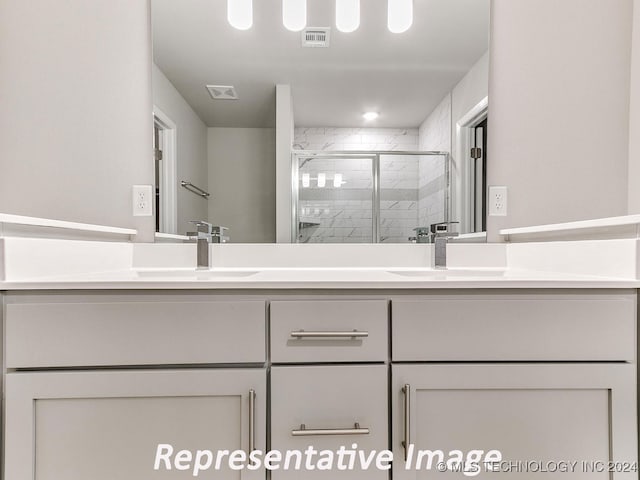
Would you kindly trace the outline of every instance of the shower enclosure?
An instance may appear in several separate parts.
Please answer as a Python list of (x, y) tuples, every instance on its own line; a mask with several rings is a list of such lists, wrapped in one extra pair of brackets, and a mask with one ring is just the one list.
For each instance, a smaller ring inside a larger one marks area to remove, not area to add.
[(451, 171), (449, 154), (445, 152), (416, 152), (412, 151), (360, 152), (295, 151), (292, 155), (293, 221), (293, 241), (299, 243), (410, 243), (415, 235), (415, 228), (450, 220), (450, 175)]

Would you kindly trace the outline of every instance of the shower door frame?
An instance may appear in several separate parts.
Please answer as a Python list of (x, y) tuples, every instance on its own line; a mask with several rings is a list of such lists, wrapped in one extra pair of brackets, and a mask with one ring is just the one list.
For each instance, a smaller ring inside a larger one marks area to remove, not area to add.
[(432, 151), (403, 151), (399, 150), (385, 151), (329, 151), (307, 150), (292, 150), (291, 157), (291, 177), (292, 181), (291, 212), (292, 227), (291, 232), (291, 243), (298, 243), (299, 235), (299, 189), (299, 160), (304, 159), (314, 159), (357, 158), (372, 159), (372, 179), (373, 183), (372, 194), (372, 243), (380, 243), (380, 159), (382, 155), (401, 156), (443, 156), (445, 161), (445, 176), (444, 221), (449, 223), (451, 216), (451, 157), (448, 152)]

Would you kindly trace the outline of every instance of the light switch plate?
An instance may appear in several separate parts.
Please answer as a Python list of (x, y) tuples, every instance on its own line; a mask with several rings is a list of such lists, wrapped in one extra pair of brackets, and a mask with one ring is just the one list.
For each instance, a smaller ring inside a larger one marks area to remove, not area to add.
[(506, 186), (489, 186), (489, 216), (507, 216), (508, 192)]
[(134, 185), (133, 188), (132, 200), (133, 204), (133, 216), (152, 216), (153, 212), (153, 185)]

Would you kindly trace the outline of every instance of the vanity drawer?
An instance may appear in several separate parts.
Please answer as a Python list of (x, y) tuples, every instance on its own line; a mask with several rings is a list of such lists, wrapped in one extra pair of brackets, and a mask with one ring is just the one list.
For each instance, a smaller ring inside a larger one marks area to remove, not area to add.
[(394, 361), (635, 361), (636, 317), (636, 294), (631, 291), (606, 292), (598, 291), (583, 293), (559, 293), (521, 294), (517, 293), (462, 295), (438, 295), (422, 300), (398, 300), (392, 302), (392, 357)]
[[(352, 444), (357, 443), (357, 448), (366, 452), (388, 449), (388, 367), (381, 365), (351, 365), (347, 366), (287, 366), (273, 367), (271, 373), (271, 450), (300, 450), (304, 452), (310, 445), (316, 450), (337, 450), (343, 445), (350, 449)], [(272, 472), (272, 480), (298, 480), (302, 478), (306, 480), (332, 478), (355, 480), (380, 480), (388, 478), (388, 472), (375, 468), (375, 464), (368, 470), (339, 471), (334, 467), (333, 472), (321, 471), (310, 471), (280, 470)]]
[(88, 301), (44, 303), (38, 302), (11, 302), (6, 305), (6, 362), (8, 368), (56, 367), (84, 366), (205, 364), (224, 363), (263, 363), (266, 358), (265, 320), (266, 316), (265, 301), (163, 301), (157, 296), (158, 301)]
[(355, 300), (351, 301), (311, 300), (309, 301), (273, 301), (270, 307), (271, 329), (271, 358), (274, 363), (376, 361), (387, 360), (388, 344), (388, 303), (384, 300)]

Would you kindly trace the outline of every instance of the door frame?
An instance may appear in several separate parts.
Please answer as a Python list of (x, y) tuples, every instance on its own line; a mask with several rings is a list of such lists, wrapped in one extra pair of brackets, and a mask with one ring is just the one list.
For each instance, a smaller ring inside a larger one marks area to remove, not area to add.
[(471, 217), (474, 214), (471, 184), (472, 180), (469, 165), (471, 160), (470, 151), (473, 140), (473, 128), (479, 123), (488, 117), (488, 95), (472, 108), (456, 122), (456, 153), (455, 157), (458, 161), (460, 176), (460, 195), (459, 216), (461, 223), (461, 232), (469, 232), (472, 224)]
[(154, 105), (153, 110), (154, 124), (158, 126), (162, 131), (161, 148), (163, 152), (162, 171), (162, 180), (159, 186), (160, 192), (160, 233), (177, 234), (177, 134), (177, 125), (160, 109)]

